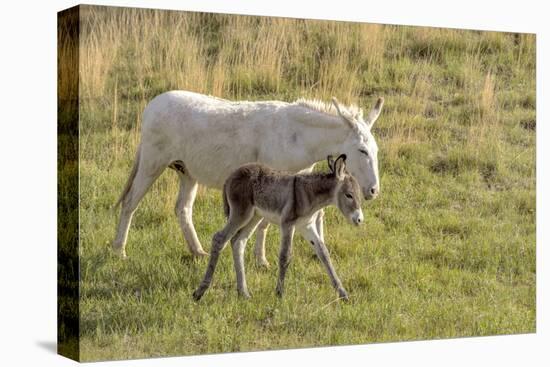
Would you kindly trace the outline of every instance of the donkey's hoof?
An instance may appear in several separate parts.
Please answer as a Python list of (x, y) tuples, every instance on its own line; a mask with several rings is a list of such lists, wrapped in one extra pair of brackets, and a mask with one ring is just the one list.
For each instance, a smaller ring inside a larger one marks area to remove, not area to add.
[(257, 260), (256, 264), (257, 264), (258, 267), (268, 269), (270, 268), (270, 264), (265, 258), (263, 259)]
[(210, 254), (201, 249), (193, 252), (193, 256), (199, 258), (204, 257), (208, 257), (209, 255)]

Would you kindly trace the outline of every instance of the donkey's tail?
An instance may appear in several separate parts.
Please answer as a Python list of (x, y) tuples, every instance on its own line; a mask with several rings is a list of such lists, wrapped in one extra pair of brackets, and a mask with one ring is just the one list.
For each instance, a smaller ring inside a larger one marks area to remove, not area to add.
[(230, 207), (228, 201), (226, 191), (226, 184), (224, 184), (222, 191), (223, 206), (225, 217), (228, 218), (229, 216), (230, 211)]
[(112, 210), (115, 210), (126, 197), (128, 194), (130, 190), (138, 170), (140, 159), (141, 145), (139, 145), (137, 151), (133, 166), (130, 175), (120, 196), (118, 200), (114, 206), (113, 205)]

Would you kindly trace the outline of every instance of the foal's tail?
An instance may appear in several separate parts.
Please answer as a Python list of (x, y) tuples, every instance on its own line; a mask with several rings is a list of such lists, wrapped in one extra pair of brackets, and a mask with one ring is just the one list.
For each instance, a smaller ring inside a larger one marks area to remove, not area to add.
[(141, 145), (139, 145), (137, 151), (133, 166), (130, 175), (120, 196), (117, 202), (116, 203), (112, 208), (112, 210), (115, 210), (126, 197), (129, 192), (135, 178), (139, 166), (140, 160)]
[(223, 206), (225, 217), (228, 218), (229, 216), (230, 211), (230, 207), (228, 201), (226, 191), (226, 184), (224, 184), (222, 191)]

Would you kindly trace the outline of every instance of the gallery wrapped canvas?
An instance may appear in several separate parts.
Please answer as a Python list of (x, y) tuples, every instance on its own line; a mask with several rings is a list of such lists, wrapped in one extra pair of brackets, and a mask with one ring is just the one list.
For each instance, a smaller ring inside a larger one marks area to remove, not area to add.
[(536, 49), (534, 34), (514, 33), (193, 12), (81, 5), (58, 13), (58, 352), (77, 361), (91, 361), (343, 345), (536, 332), (535, 214)]

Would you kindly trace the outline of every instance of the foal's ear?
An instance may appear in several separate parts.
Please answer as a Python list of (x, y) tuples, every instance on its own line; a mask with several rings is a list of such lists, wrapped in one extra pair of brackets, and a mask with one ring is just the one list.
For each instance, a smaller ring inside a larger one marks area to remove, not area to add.
[(334, 159), (332, 155), (328, 155), (327, 157), (327, 161), (329, 169), (333, 174), (334, 172)]
[(346, 158), (347, 158), (345, 154), (341, 154), (336, 160), (334, 163), (334, 172), (337, 178), (339, 179), (343, 179), (345, 175), (345, 169), (346, 163), (345, 165)]

